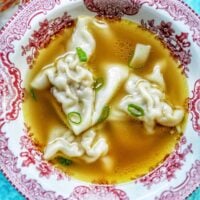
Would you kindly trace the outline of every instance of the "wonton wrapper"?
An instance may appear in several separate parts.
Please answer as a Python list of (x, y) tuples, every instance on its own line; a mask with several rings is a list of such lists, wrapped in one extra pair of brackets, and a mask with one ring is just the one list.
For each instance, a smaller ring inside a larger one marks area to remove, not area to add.
[(42, 69), (33, 80), (31, 83), (31, 87), (36, 89), (39, 90), (43, 90), (48, 88), (49, 86), (50, 88), (50, 84), (49, 77), (50, 77), (54, 76), (55, 70), (56, 70), (52, 64), (50, 65), (49, 65), (43, 68)]
[(148, 58), (150, 53), (151, 47), (150, 45), (136, 44), (135, 50), (132, 58), (129, 64), (131, 67), (135, 68), (139, 68), (144, 67), (146, 62)]
[(81, 137), (73, 135), (72, 131), (68, 129), (61, 126), (57, 127), (54, 127), (50, 132), (50, 137), (47, 146), (44, 151), (44, 157), (46, 160), (50, 160), (56, 157), (61, 153), (67, 158), (76, 158), (82, 160), (83, 160), (88, 163), (94, 162), (102, 156), (106, 155), (108, 151), (108, 145), (105, 139), (106, 138), (100, 137), (96, 138), (96, 134), (94, 130), (89, 130), (84, 133)]
[(93, 21), (91, 17), (87, 17), (83, 16), (85, 17), (78, 17), (78, 18), (77, 22), (76, 27), (73, 33), (72, 38), (68, 46), (68, 50), (73, 51), (75, 51), (77, 47), (79, 47), (83, 49), (86, 53), (88, 58), (91, 56), (95, 48), (96, 43), (92, 35), (88, 30), (88, 28), (89, 24)]
[(57, 153), (61, 153), (67, 157), (79, 157), (83, 155), (84, 153), (84, 151), (79, 143), (75, 141), (75, 137), (71, 131), (61, 126), (60, 126), (52, 128), (49, 134), (50, 136), (49, 141), (44, 151), (44, 159), (49, 160), (55, 158), (57, 155)]
[[(166, 102), (165, 95), (157, 86), (158, 85), (153, 84), (147, 80), (135, 75), (131, 75), (126, 84), (126, 90), (128, 94), (128, 95), (123, 98), (120, 103), (120, 108), (125, 112), (130, 115), (129, 111), (128, 110), (128, 105), (132, 104), (136, 105), (140, 107), (144, 110), (144, 116), (134, 117), (136, 119), (144, 122), (144, 125), (147, 131), (147, 132), (152, 133), (154, 132), (154, 128), (156, 123), (158, 123), (164, 126), (171, 127), (178, 125), (183, 119), (184, 115), (184, 109), (180, 108), (173, 106), (173, 107)], [(164, 78), (160, 77), (159, 80), (163, 79)], [(159, 72), (158, 75), (162, 76)]]
[[(58, 59), (55, 67), (48, 71), (45, 67), (35, 78), (32, 83), (32, 87), (38, 89), (43, 88), (44, 90), (44, 85), (46, 86), (48, 81), (52, 86), (51, 91), (53, 95), (59, 103), (61, 103), (63, 111), (66, 116), (71, 112), (76, 112), (80, 114), (81, 118), (81, 123), (79, 124), (70, 123), (68, 119), (70, 127), (76, 135), (78, 135), (90, 127), (92, 123), (92, 114), (94, 107), (95, 93), (92, 88), (94, 82), (92, 73), (87, 69), (80, 64), (75, 52), (69, 52)], [(42, 83), (45, 83), (43, 86)]]
[(54, 96), (59, 103), (61, 103), (64, 112), (66, 116), (71, 112), (75, 112), (80, 114), (81, 118), (81, 123), (79, 124), (69, 123), (70, 127), (76, 135), (78, 135), (90, 127), (92, 123), (92, 113), (94, 105), (94, 100), (95, 96), (94, 91), (92, 88), (94, 82), (92, 73), (88, 70), (80, 63), (77, 55), (76, 54), (76, 47), (81, 47), (87, 54), (88, 59), (93, 52), (95, 47), (95, 42), (93, 37), (88, 30), (88, 25), (92, 19), (88, 17), (79, 17), (70, 43), (69, 49), (74, 50), (58, 58), (55, 63), (43, 68), (37, 75), (32, 82), (31, 86), (36, 89), (45, 89), (52, 85), (51, 91)]
[(125, 81), (128, 77), (128, 68), (125, 66), (117, 64), (111, 64), (104, 67), (107, 69), (105, 77), (105, 85), (97, 92), (96, 97), (94, 110), (93, 117), (93, 124), (95, 124), (98, 120), (104, 107), (105, 107), (116, 93), (117, 91), (120, 87)]
[[(51, 86), (51, 92), (57, 101), (61, 104), (63, 112), (68, 119), (66, 131), (54, 129), (55, 133), (51, 133), (51, 135), (59, 135), (50, 140), (45, 150), (45, 159), (51, 159), (57, 155), (57, 152), (62, 152), (67, 157), (80, 157), (87, 162), (93, 162), (100, 157), (106, 154), (108, 150), (108, 145), (106, 141), (103, 137), (98, 137), (96, 140), (96, 133), (92, 130), (88, 130), (97, 123), (101, 115), (103, 109), (108, 103), (128, 77), (128, 67), (118, 64), (106, 65), (105, 83), (103, 87), (97, 93), (93, 88), (94, 81), (93, 74), (86, 68), (84, 63), (80, 62), (76, 51), (76, 47), (81, 47), (87, 54), (90, 57), (95, 47), (95, 42), (91, 34), (87, 29), (88, 25), (92, 18), (84, 17), (80, 17), (77, 22), (69, 47), (73, 51), (67, 52), (65, 55), (58, 57), (54, 63), (43, 68), (32, 81), (31, 86), (36, 89), (45, 89)], [(71, 112), (80, 114), (80, 123), (76, 124), (69, 119), (69, 113), (73, 113)], [(57, 112), (60, 118), (63, 119), (62, 113)], [(53, 104), (53, 108), (57, 109), (56, 105)], [(69, 141), (68, 137), (73, 139)], [(66, 124), (65, 120), (62, 121)]]
[(154, 68), (152, 73), (146, 76), (146, 79), (152, 82), (157, 84), (162, 90), (165, 90), (165, 84), (163, 76), (161, 73), (161, 67), (160, 65), (156, 65)]

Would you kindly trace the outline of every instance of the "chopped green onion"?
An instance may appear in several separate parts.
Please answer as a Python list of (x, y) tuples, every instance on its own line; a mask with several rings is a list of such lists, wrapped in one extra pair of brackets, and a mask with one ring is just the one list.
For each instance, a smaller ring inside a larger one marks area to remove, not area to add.
[(57, 157), (57, 161), (62, 165), (64, 166), (68, 166), (72, 164), (72, 160), (67, 159), (63, 157)]
[(128, 107), (128, 112), (135, 117), (137, 117), (144, 116), (144, 112), (143, 108), (135, 104), (129, 104)]
[(109, 106), (105, 106), (102, 110), (101, 116), (99, 118), (97, 122), (100, 123), (107, 119), (110, 113), (110, 107)]
[(83, 49), (79, 47), (77, 47), (76, 50), (78, 56), (80, 61), (82, 62), (86, 62), (87, 60), (87, 55), (85, 51)]
[(68, 120), (72, 123), (76, 124), (80, 124), (82, 120), (80, 113), (76, 112), (70, 112), (69, 114), (68, 112), (67, 118), (68, 116)]
[(103, 87), (104, 83), (104, 79), (101, 77), (99, 78), (97, 78), (94, 83), (93, 85), (93, 89), (97, 91), (101, 89)]
[(31, 96), (36, 102), (37, 100), (37, 98), (35, 92), (33, 88), (31, 88), (30, 91)]

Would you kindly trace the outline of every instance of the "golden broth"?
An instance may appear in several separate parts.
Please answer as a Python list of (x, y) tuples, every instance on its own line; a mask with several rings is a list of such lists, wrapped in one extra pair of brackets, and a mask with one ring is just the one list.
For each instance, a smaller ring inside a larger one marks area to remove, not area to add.
[[(181, 134), (175, 131), (171, 134), (172, 129), (161, 126), (157, 126), (154, 136), (146, 134), (142, 122), (130, 121), (113, 122), (109, 121), (103, 123), (100, 129), (107, 139), (109, 144), (109, 151), (108, 156), (114, 159), (114, 170), (108, 171), (104, 169), (101, 159), (91, 164), (73, 162), (70, 166), (62, 166), (54, 160), (52, 163), (59, 168), (79, 179), (92, 182), (103, 183), (116, 183), (128, 181), (147, 173), (156, 166), (172, 151)], [(89, 28), (93, 34), (96, 41), (96, 49), (88, 64), (88, 66), (97, 77), (101, 77), (104, 69), (105, 63), (121, 63), (127, 65), (133, 52), (134, 46), (138, 43), (151, 45), (152, 49), (146, 67), (133, 71), (137, 74), (143, 76), (151, 72), (154, 66), (164, 60), (167, 66), (163, 69), (164, 78), (166, 83), (166, 94), (171, 103), (177, 105), (184, 106), (188, 93), (186, 80), (178, 68), (178, 64), (170, 55), (169, 51), (157, 40), (153, 34), (143, 30), (134, 23), (124, 20), (120, 21), (107, 21), (114, 35), (110, 38), (106, 31), (102, 31), (91, 24)], [(24, 117), (26, 122), (31, 128), (33, 135), (33, 139), (36, 139), (41, 144), (41, 152), (47, 143), (49, 130), (56, 124), (64, 125), (57, 115), (52, 103), (56, 104), (55, 100), (48, 90), (40, 91), (35, 91), (37, 100), (33, 99), (28, 91), (30, 90), (30, 82), (40, 69), (46, 65), (51, 63), (59, 56), (67, 51), (66, 47), (72, 33), (73, 28), (65, 30), (53, 39), (49, 46), (41, 51), (33, 66), (33, 69), (27, 74), (25, 101), (23, 105)], [(122, 97), (124, 92), (122, 87), (110, 105)], [(187, 116), (181, 126), (183, 130)]]

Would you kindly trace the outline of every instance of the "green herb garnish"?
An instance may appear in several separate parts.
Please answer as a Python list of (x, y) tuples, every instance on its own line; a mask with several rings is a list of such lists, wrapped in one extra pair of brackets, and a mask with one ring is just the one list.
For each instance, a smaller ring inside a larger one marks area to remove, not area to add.
[(64, 166), (68, 166), (72, 164), (73, 163), (72, 160), (67, 159), (63, 157), (57, 157), (57, 161), (62, 165)]
[(80, 124), (82, 120), (80, 113), (76, 112), (71, 112), (67, 114), (67, 117), (70, 122), (76, 124)]
[(104, 79), (101, 77), (99, 78), (98, 78), (94, 81), (93, 88), (96, 92), (97, 91), (99, 90), (103, 87), (104, 83)]
[(32, 87), (30, 90), (31, 97), (36, 101), (37, 101), (37, 99), (35, 91)]
[(135, 104), (129, 104), (127, 110), (128, 108), (128, 111), (132, 116), (137, 117), (144, 116), (144, 112), (143, 108)]
[(105, 106), (102, 110), (102, 112), (97, 122), (100, 123), (107, 119), (110, 113), (110, 107), (109, 106)]
[(80, 61), (82, 62), (86, 62), (87, 60), (87, 55), (85, 51), (83, 49), (79, 47), (77, 47), (76, 50), (78, 56)]

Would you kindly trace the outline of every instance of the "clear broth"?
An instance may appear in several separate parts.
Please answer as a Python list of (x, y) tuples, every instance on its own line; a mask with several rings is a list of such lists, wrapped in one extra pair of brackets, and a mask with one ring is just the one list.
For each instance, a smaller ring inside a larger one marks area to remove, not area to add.
[[(108, 156), (111, 156), (114, 161), (114, 168), (110, 172), (104, 169), (101, 159), (91, 164), (73, 162), (70, 166), (64, 167), (54, 160), (50, 162), (57, 167), (76, 178), (86, 181), (105, 184), (106, 183), (119, 183), (129, 181), (147, 173), (158, 165), (174, 148), (181, 135), (176, 130), (171, 134), (172, 129), (157, 125), (156, 130), (154, 135), (147, 135), (142, 123), (136, 121), (118, 122), (113, 122), (110, 121), (102, 123), (101, 128), (109, 143), (109, 151)], [(89, 27), (96, 41), (96, 49), (88, 65), (95, 75), (101, 77), (104, 70), (105, 63), (121, 63), (127, 65), (132, 54), (134, 48), (137, 43), (147, 44), (152, 46), (152, 50), (149, 57), (148, 62), (145, 67), (134, 71), (137, 74), (143, 76), (151, 72), (154, 66), (164, 59), (167, 65), (163, 72), (166, 85), (166, 94), (171, 103), (176, 105), (185, 106), (185, 102), (188, 96), (187, 84), (186, 79), (181, 73), (178, 67), (178, 62), (171, 57), (169, 52), (160, 41), (156, 39), (154, 35), (140, 28), (137, 24), (124, 20), (121, 21), (107, 21), (111, 29), (114, 36), (109, 38), (104, 31), (97, 29), (93, 24)], [(49, 130), (56, 124), (64, 125), (54, 110), (51, 102), (55, 102), (55, 100), (48, 90), (36, 91), (37, 100), (35, 101), (31, 96), (29, 92), (26, 92), (23, 106), (24, 117), (27, 124), (31, 127), (32, 137), (39, 142), (42, 151), (47, 143)], [(26, 91), (30, 89), (30, 82), (42, 67), (53, 62), (58, 57), (67, 51), (66, 47), (74, 28), (68, 28), (54, 38), (47, 48), (42, 49), (27, 77), (26, 82)], [(117, 99), (121, 98), (124, 92), (122, 88), (118, 91)], [(187, 115), (181, 125), (183, 131)]]

